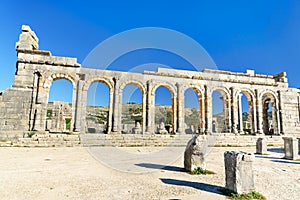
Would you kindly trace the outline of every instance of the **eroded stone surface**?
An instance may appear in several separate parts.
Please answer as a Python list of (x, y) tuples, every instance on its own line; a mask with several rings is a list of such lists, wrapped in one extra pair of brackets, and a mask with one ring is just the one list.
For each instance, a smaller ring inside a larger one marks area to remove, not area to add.
[(207, 140), (205, 135), (197, 135), (193, 137), (188, 143), (184, 153), (184, 166), (185, 170), (189, 171), (193, 171), (194, 169), (199, 168), (206, 169), (206, 165), (205, 160), (206, 155), (208, 146)]
[(256, 153), (259, 154), (266, 154), (267, 152), (267, 142), (265, 138), (258, 138), (258, 139), (256, 143)]
[(298, 153), (298, 140), (296, 138), (292, 137), (283, 137), (284, 143), (285, 158), (288, 159), (295, 160), (299, 158)]
[(251, 192), (255, 190), (254, 183), (253, 173), (253, 169), (252, 164), (254, 160), (254, 155), (249, 153), (241, 152), (230, 151), (226, 151), (224, 154), (226, 182), (226, 188), (235, 192), (239, 194)]

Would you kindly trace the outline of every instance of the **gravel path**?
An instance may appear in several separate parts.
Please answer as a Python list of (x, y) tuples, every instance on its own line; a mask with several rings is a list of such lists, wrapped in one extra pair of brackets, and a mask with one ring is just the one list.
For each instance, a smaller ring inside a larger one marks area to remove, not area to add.
[[(142, 170), (138, 173), (128, 173), (114, 169), (101, 162), (91, 154), (91, 149), (83, 148), (0, 148), (1, 161), (0, 164), (0, 199), (100, 199), (195, 199), (227, 199), (219, 193), (217, 188), (225, 186), (225, 177), (223, 155), (224, 151), (229, 150), (241, 150), (249, 152), (255, 152), (255, 148), (213, 148), (207, 158), (207, 169), (214, 171), (216, 175), (208, 175), (196, 176), (181, 172), (183, 160), (182, 156), (175, 161), (163, 169), (159, 163), (152, 163), (148, 160), (141, 164), (142, 160), (134, 166), (150, 170)], [(300, 199), (300, 162), (284, 160), (282, 159), (283, 155), (280, 148), (273, 147), (269, 152), (269, 156), (256, 156), (254, 164), (254, 173), (256, 190), (265, 195), (267, 199), (282, 200)], [(122, 149), (128, 152), (139, 154), (144, 154), (146, 158), (148, 153), (157, 152), (158, 148), (153, 148), (131, 147)], [(103, 151), (107, 154), (113, 151), (103, 147)], [(123, 164), (126, 169), (128, 165)]]

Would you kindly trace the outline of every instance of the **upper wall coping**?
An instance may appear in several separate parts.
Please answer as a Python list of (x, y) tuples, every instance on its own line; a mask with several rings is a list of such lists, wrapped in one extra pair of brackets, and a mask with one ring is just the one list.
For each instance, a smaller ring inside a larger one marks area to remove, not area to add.
[(271, 79), (275, 81), (276, 82), (280, 82), (287, 83), (286, 72), (283, 72), (272, 76), (270, 75), (255, 74), (253, 70), (246, 70), (245, 73), (237, 72), (233, 72), (220, 70), (210, 69), (205, 69), (199, 72), (197, 71), (180, 70), (174, 69), (162, 68), (158, 68), (156, 72), (154, 71), (144, 71), (144, 74), (153, 75), (170, 76), (174, 77), (191, 78), (196, 78), (207, 77), (213, 75), (217, 75), (215, 76), (222, 75), (236, 76), (243, 77), (251, 77), (256, 78)]

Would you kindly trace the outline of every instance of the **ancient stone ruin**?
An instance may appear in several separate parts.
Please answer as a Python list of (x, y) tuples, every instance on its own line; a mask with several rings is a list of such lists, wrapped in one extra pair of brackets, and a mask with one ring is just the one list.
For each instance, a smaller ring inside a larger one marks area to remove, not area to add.
[(184, 169), (190, 172), (198, 168), (206, 169), (205, 157), (207, 153), (208, 143), (205, 135), (195, 135), (188, 143), (184, 153)]
[(267, 154), (267, 142), (265, 138), (258, 138), (257, 142), (256, 143), (256, 153), (259, 154)]
[(288, 159), (295, 160), (299, 158), (298, 153), (298, 140), (296, 138), (292, 137), (283, 137), (284, 142), (284, 146), (285, 158)]
[(255, 155), (242, 152), (228, 151), (224, 153), (225, 169), (226, 180), (226, 184), (225, 188), (235, 192), (235, 193), (240, 194), (245, 193), (249, 193), (255, 190), (254, 185), (253, 169), (252, 165), (254, 160), (254, 156)]
[[(127, 127), (131, 132), (139, 134), (156, 133), (158, 128), (160, 132), (176, 134), (185, 134), (186, 125), (184, 119), (184, 102), (188, 101), (184, 96), (186, 89), (192, 89), (198, 94), (199, 106), (199, 124), (188, 127), (192, 132), (209, 133), (220, 131), (227, 133), (242, 133), (246, 128), (251, 134), (300, 135), (299, 122), (300, 117), (299, 94), (299, 89), (289, 88), (286, 73), (282, 73), (274, 75), (260, 75), (249, 69), (244, 73), (240, 73), (207, 69), (200, 72), (159, 68), (156, 72), (148, 71), (141, 73), (124, 72), (83, 68), (75, 58), (53, 56), (49, 51), (39, 50), (39, 41), (35, 33), (27, 26), (22, 26), (22, 32), (16, 46), (17, 56), (15, 76), (13, 86), (0, 93), (0, 135), (10, 137), (21, 136), (30, 131), (35, 131), (40, 133), (55, 132), (63, 132), (67, 131), (82, 134), (103, 132), (108, 133), (119, 133), (123, 132), (122, 119), (122, 93), (125, 86), (132, 83), (137, 86), (141, 92), (142, 96), (141, 114), (138, 119), (139, 124), (132, 123), (132, 125)], [(52, 82), (60, 79), (64, 79), (72, 83), (73, 88), (72, 92), (73, 96), (72, 105), (61, 113), (58, 110), (49, 115), (48, 108), (49, 93)], [(93, 122), (87, 120), (87, 95), (89, 87), (96, 82), (104, 83), (109, 89), (109, 105), (107, 109), (99, 111), (99, 116), (94, 116)], [(170, 91), (172, 98), (172, 119), (164, 127), (156, 127), (160, 124), (155, 124), (155, 91), (159, 86), (164, 86)], [(216, 90), (222, 94), (222, 99), (224, 107), (222, 130), (216, 128), (216, 121), (213, 122), (212, 103), (212, 94)], [(241, 108), (241, 93), (247, 96), (249, 108), (248, 122), (243, 124)], [(268, 105), (272, 107), (272, 113), (268, 113)]]

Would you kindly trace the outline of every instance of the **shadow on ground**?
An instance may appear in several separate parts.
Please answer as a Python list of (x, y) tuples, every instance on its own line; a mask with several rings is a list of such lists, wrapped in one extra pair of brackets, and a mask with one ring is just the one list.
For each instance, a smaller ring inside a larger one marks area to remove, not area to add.
[(224, 187), (209, 184), (196, 182), (186, 181), (185, 180), (169, 179), (161, 178), (160, 180), (164, 183), (166, 184), (179, 186), (190, 187), (194, 188), (198, 190), (200, 190), (217, 194), (224, 195), (219, 190), (223, 188)]
[(270, 161), (279, 163), (290, 164), (300, 164), (300, 162), (299, 161), (295, 161), (281, 160), (272, 160)]
[(183, 168), (178, 167), (174, 166), (169, 166), (156, 164), (148, 163), (141, 163), (137, 164), (134, 164), (137, 166), (146, 168), (157, 169), (165, 170), (169, 171), (182, 172), (186, 170)]
[(277, 157), (269, 156), (259, 155), (255, 155), (256, 158), (271, 159), (281, 159), (284, 157)]
[(284, 153), (284, 148), (268, 148), (267, 151), (278, 153)]

